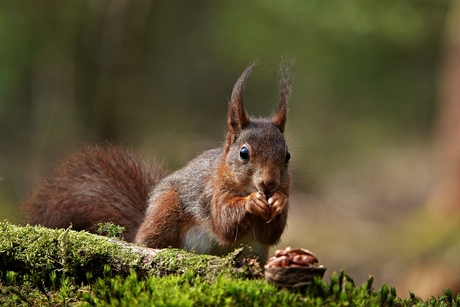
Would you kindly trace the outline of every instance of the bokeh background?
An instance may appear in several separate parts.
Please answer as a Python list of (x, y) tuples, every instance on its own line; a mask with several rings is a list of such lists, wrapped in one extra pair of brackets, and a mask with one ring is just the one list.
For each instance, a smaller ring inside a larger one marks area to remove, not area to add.
[(20, 224), (19, 203), (42, 177), (48, 174), (63, 156), (76, 150), (82, 143), (97, 143), (109, 140), (131, 146), (144, 155), (165, 163), (173, 171), (205, 149), (221, 146), (225, 131), (227, 104), (234, 82), (247, 64), (256, 57), (260, 60), (246, 91), (245, 102), (248, 112), (257, 116), (268, 116), (277, 106), (276, 66), (283, 54), (292, 54), (297, 61), (286, 136), (292, 153), (291, 168), (295, 178), (288, 229), (279, 247), (292, 246), (308, 248), (316, 253), (329, 272), (343, 268), (360, 284), (373, 274), (377, 283), (386, 282), (397, 287), (399, 296), (408, 296), (410, 290), (423, 297), (439, 294), (448, 286), (456, 293), (460, 290), (460, 92), (460, 5), (458, 0), (301, 0), (270, 1), (266, 0), (209, 1), (59, 0), (8, 0), (0, 2), (0, 218)]

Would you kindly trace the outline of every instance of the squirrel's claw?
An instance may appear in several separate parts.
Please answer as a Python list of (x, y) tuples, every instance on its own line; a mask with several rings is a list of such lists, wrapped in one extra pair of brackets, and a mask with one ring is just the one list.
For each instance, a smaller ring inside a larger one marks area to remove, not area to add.
[(268, 200), (268, 205), (270, 206), (271, 212), (270, 217), (270, 221), (280, 214), (287, 208), (288, 202), (288, 197), (282, 193), (278, 191), (277, 190)]
[(266, 199), (264, 196), (257, 192), (256, 192), (254, 193), (253, 193), (248, 196), (249, 200), (246, 204), (245, 207), (248, 212), (254, 215), (260, 216), (261, 217), (265, 220), (269, 220), (270, 219), (271, 211)]

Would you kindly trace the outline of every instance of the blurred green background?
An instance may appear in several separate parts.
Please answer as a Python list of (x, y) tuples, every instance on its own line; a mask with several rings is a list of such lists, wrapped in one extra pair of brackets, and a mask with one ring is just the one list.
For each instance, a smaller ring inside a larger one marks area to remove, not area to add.
[[(289, 228), (280, 246), (294, 245), (311, 249), (331, 271), (344, 268), (360, 283), (373, 273), (377, 281), (395, 284), (407, 295), (407, 267), (417, 258), (404, 243), (399, 234), (407, 229), (407, 220), (423, 207), (433, 184), (432, 137), (437, 114), (437, 78), (442, 54), (446, 20), (451, 2), (446, 0), (352, 0), (218, 1), (44, 0), (38, 1), (8, 0), (0, 3), (0, 218), (20, 223), (19, 203), (65, 154), (73, 152), (83, 143), (96, 143), (110, 140), (131, 146), (143, 154), (163, 162), (171, 169), (176, 169), (203, 150), (219, 146), (225, 133), (227, 104), (234, 82), (247, 64), (256, 57), (260, 60), (246, 91), (245, 102), (248, 112), (257, 116), (267, 116), (275, 109), (277, 100), (276, 67), (282, 55), (288, 53), (296, 58), (294, 89), (290, 102), (290, 115), (286, 134), (292, 155), (291, 166), (295, 179)], [(438, 293), (443, 289), (433, 285), (426, 294)], [(416, 278), (411, 290), (417, 291), (420, 280)], [(444, 279), (441, 288), (454, 285)]]

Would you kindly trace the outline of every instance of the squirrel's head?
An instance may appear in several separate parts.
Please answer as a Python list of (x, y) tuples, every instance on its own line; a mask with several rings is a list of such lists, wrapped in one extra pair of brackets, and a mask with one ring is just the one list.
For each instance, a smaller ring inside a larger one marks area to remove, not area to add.
[(238, 184), (243, 193), (247, 194), (258, 191), (268, 198), (272, 193), (280, 189), (289, 190), (290, 179), (288, 171), (288, 164), (290, 156), (284, 137), (284, 132), (287, 119), (287, 103), (290, 96), (292, 85), (291, 76), (294, 59), (284, 59), (281, 63), (278, 73), (279, 96), (278, 101), (278, 110), (271, 118), (255, 119), (248, 116), (244, 109), (243, 102), (243, 95), (246, 84), (256, 62), (251, 63), (244, 71), (237, 81), (233, 89), (229, 104), (228, 121), (228, 131), (225, 146), (225, 162), (233, 177), (232, 181)]

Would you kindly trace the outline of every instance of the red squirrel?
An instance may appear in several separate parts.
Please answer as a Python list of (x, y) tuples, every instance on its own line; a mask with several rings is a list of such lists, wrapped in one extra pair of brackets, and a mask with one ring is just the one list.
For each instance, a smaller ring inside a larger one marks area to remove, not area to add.
[(277, 112), (270, 118), (253, 118), (248, 116), (243, 107), (243, 94), (250, 75), (257, 62), (251, 63), (240, 76), (234, 86), (229, 103), (227, 123), (228, 129), (223, 147), (205, 151), (182, 168), (168, 175), (160, 165), (143, 160), (131, 151), (123, 147), (111, 144), (84, 147), (76, 154), (71, 156), (60, 165), (52, 176), (43, 182), (22, 205), (28, 224), (56, 228), (65, 228), (71, 225), (74, 230), (97, 231), (97, 223), (110, 222), (125, 227), (124, 237), (128, 241), (154, 248), (176, 247), (202, 254), (223, 255), (242, 245), (249, 245), (262, 264), (267, 260), (269, 247), (279, 242), (286, 225), (290, 187), (290, 177), (288, 166), (290, 155), (284, 136), (287, 114), (287, 104), (291, 91), (292, 59), (281, 63), (278, 73), (279, 96)]

